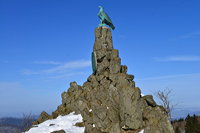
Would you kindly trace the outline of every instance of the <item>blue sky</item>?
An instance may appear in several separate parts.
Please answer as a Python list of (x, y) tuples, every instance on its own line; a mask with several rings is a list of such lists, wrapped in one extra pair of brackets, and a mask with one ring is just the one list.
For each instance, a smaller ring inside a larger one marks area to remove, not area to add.
[(200, 110), (200, 102), (198, 102), (200, 94), (200, 20), (200, 0), (169, 0), (165, 1), (161, 0), (117, 0), (113, 1), (99, 0), (32, 0), (0, 0), (0, 100), (0, 117), (5, 116), (18, 116), (22, 114), (31, 112), (37, 114), (44, 110), (50, 112), (54, 110), (61, 102), (61, 93), (67, 90), (71, 81), (76, 81), (81, 85), (92, 72), (90, 62), (90, 58), (94, 42), (94, 29), (98, 26), (99, 22), (97, 15), (99, 10), (97, 6), (102, 5), (111, 18), (116, 28), (113, 32), (114, 49), (118, 49), (123, 64), (128, 66), (128, 73), (135, 76), (136, 85), (139, 86), (144, 94), (152, 94), (158, 90), (163, 90), (167, 88), (173, 89), (172, 98), (173, 103), (178, 104), (177, 108), (184, 108), (196, 110)]

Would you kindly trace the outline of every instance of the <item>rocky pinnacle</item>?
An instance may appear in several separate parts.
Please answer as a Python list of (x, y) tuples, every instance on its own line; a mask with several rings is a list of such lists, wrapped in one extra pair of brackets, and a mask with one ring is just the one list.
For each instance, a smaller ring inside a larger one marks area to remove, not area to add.
[(77, 113), (82, 115), (83, 119), (83, 123), (77, 123), (76, 126), (85, 126), (85, 133), (138, 133), (142, 130), (144, 130), (144, 133), (174, 133), (172, 126), (168, 118), (166, 111), (163, 107), (156, 104), (151, 95), (141, 96), (141, 89), (135, 86), (134, 77), (133, 75), (127, 74), (127, 66), (121, 65), (121, 61), (118, 50), (114, 49), (112, 39), (112, 34), (110, 29), (105, 27), (99, 27), (95, 29), (95, 41), (94, 45), (93, 50), (96, 53), (97, 67), (96, 73), (89, 76), (86, 82), (81, 86), (74, 82), (70, 82), (70, 87), (67, 91), (62, 93), (62, 103), (50, 116), (43, 112), (38, 120), (33, 124), (37, 124), (43, 122), (46, 118), (51, 119), (55, 118), (60, 115), (66, 115), (73, 111)]

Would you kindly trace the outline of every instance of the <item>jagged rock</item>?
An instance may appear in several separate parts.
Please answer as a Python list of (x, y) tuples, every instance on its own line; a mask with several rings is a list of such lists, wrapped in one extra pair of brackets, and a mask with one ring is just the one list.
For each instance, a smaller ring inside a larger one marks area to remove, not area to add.
[(101, 49), (112, 50), (113, 48), (112, 41), (112, 37), (110, 29), (109, 29), (105, 27), (98, 27), (100, 28), (96, 28), (95, 33), (95, 38), (94, 51), (97, 50), (103, 50)]
[(141, 97), (146, 101), (149, 106), (155, 107), (156, 106), (156, 102), (154, 100), (152, 95), (148, 95)]
[(126, 65), (122, 65), (121, 68), (120, 72), (123, 73), (127, 74), (125, 73), (127, 73), (127, 69), (128, 69)]
[(163, 111), (162, 107), (159, 106), (155, 107), (147, 106), (149, 107), (146, 107), (143, 113), (143, 117), (145, 125), (145, 133), (174, 133), (174, 131), (169, 120), (168, 121), (167, 113), (164, 111)]
[(54, 126), (56, 124), (51, 124), (48, 126)]
[(90, 75), (85, 83), (81, 86), (74, 82), (70, 82), (70, 87), (67, 92), (62, 92), (62, 104), (58, 106), (57, 110), (53, 112), (51, 116), (45, 115), (48, 119), (57, 117), (59, 115), (64, 115), (68, 114), (73, 111), (77, 114), (81, 114), (83, 118), (83, 123), (77, 123), (76, 126), (85, 126), (85, 133), (137, 133), (144, 128), (144, 133), (174, 133), (173, 129), (168, 119), (165, 109), (162, 107), (157, 105), (153, 99), (151, 95), (141, 97), (141, 91), (139, 87), (135, 87), (134, 76), (127, 74), (127, 66), (121, 65), (121, 61), (118, 50), (114, 49), (112, 42), (112, 37), (110, 29), (105, 27), (100, 27), (95, 29), (95, 43), (93, 49), (96, 53), (97, 65), (97, 69), (95, 73)]
[(65, 131), (63, 130), (60, 130), (51, 132), (52, 133), (65, 133)]
[(33, 121), (33, 125), (36, 125), (41, 123), (49, 119), (51, 119), (51, 116), (44, 111), (40, 114), (40, 115), (38, 119), (34, 122)]
[(141, 131), (139, 129), (137, 130), (130, 129), (126, 130), (122, 129), (121, 133), (137, 133)]
[(82, 122), (78, 122), (80, 123), (76, 123), (75, 126), (80, 127), (84, 127), (84, 123)]

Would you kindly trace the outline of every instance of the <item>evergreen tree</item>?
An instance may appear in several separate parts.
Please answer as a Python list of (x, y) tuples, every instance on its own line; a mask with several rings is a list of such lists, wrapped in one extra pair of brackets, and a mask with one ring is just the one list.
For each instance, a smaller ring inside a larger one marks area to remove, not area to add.
[(196, 115), (194, 115), (191, 117), (188, 113), (188, 115), (185, 120), (186, 120), (185, 132), (188, 133), (200, 133), (200, 124), (198, 120)]
[(176, 127), (175, 133), (181, 133), (178, 127)]
[(192, 119), (190, 115), (188, 113), (188, 115), (185, 120), (186, 121), (185, 132), (188, 133), (194, 133), (193, 128)]
[(200, 133), (200, 122), (198, 120), (196, 115), (193, 115), (193, 124), (195, 133)]

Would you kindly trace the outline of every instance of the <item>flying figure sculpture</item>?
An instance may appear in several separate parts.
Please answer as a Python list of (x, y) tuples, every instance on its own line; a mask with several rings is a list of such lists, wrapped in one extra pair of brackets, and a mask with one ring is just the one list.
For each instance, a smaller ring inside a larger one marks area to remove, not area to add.
[(104, 10), (102, 6), (99, 6), (100, 10), (98, 14), (99, 19), (100, 17), (101, 24), (99, 24), (99, 26), (103, 26), (108, 25), (113, 31), (115, 28), (111, 20), (108, 15), (104, 12)]

